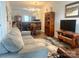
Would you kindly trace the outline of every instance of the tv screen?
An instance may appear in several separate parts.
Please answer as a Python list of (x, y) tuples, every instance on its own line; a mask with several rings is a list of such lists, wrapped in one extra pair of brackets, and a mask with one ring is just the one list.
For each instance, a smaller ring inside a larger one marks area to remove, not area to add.
[(66, 31), (70, 31), (75, 32), (76, 22), (76, 20), (61, 20), (60, 23), (60, 29)]

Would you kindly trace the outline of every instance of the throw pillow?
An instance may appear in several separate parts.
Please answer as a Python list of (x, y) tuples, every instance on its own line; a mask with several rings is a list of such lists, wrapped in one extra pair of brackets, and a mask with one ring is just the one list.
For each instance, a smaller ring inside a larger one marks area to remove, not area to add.
[(23, 42), (21, 34), (19, 30), (17, 29), (19, 28), (13, 28), (11, 32), (10, 30), (10, 34), (9, 32), (7, 36), (6, 35), (6, 40), (5, 38), (2, 42), (6, 49), (11, 52), (16, 52), (20, 50), (20, 48), (21, 50), (24, 45), (24, 42)]

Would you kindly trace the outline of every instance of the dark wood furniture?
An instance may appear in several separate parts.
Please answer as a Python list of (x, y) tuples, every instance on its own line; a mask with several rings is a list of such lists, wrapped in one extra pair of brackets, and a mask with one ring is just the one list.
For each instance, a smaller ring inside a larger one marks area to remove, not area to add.
[(34, 35), (38, 34), (39, 31), (41, 31), (41, 22), (39, 21), (32, 21), (30, 24), (30, 26), (31, 34)]
[(39, 21), (33, 21), (35, 22), (31, 22), (31, 24), (35, 24), (36, 26), (36, 30), (41, 30), (41, 22)]
[(61, 58), (65, 58), (63, 57), (70, 58), (79, 58), (79, 48), (73, 49), (63, 47), (59, 47), (57, 51)]
[(63, 41), (71, 45), (72, 48), (75, 48), (79, 46), (78, 42), (79, 44), (78, 40), (79, 42), (79, 34), (74, 33), (69, 31), (63, 31), (61, 30), (56, 32), (58, 32), (58, 39)]
[(54, 35), (54, 22), (55, 16), (55, 12), (49, 12), (45, 13), (45, 33), (47, 36), (51, 36), (52, 38)]
[(31, 22), (22, 22), (22, 31), (29, 31), (30, 30), (30, 26)]
[(16, 15), (15, 17), (14, 15), (14, 19), (17, 23), (17, 27), (22, 31), (22, 17), (20, 15)]

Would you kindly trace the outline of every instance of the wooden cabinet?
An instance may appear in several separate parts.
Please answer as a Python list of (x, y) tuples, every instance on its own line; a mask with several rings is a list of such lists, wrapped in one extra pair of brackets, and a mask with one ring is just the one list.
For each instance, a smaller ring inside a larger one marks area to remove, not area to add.
[(55, 12), (47, 12), (49, 13), (45, 13), (45, 33), (48, 37), (49, 36), (53, 37), (54, 35), (54, 22), (55, 16)]
[(58, 39), (63, 41), (64, 42), (65, 42), (71, 45), (72, 48), (75, 48), (79, 46), (78, 42), (79, 40), (79, 34), (74, 33), (69, 31), (63, 31), (61, 30), (56, 32), (58, 32)]

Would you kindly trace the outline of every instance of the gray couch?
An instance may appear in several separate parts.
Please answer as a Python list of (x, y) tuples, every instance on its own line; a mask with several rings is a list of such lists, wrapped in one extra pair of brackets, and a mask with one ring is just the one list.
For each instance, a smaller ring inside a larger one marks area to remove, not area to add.
[(24, 46), (20, 51), (13, 53), (9, 52), (5, 54), (0, 55), (0, 58), (47, 58), (48, 56), (48, 48), (47, 50), (46, 46), (42, 45), (41, 46), (39, 42), (35, 42), (34, 38), (30, 35), (30, 31), (26, 31), (28, 32), (22, 32), (23, 42), (24, 40)]

